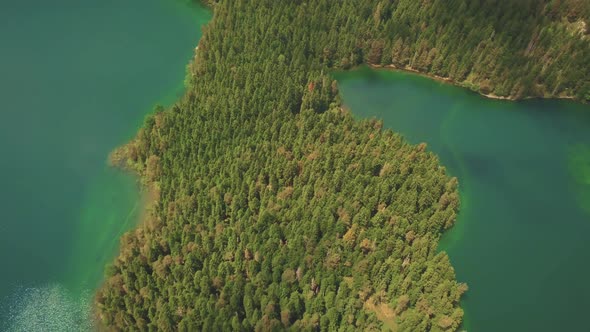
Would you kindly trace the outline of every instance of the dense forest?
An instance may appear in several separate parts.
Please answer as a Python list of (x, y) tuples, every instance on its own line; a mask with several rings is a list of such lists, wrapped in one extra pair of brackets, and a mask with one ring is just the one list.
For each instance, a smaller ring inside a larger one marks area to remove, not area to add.
[[(481, 62), (456, 57), (461, 47), (470, 47), (465, 41), (438, 50), (439, 54), (420, 63), (422, 53), (441, 41), (435, 35), (455, 36), (441, 27), (460, 23), (450, 21), (451, 9), (438, 13), (433, 9), (445, 5), (443, 1), (422, 1), (423, 5), (409, 1), (340, 1), (336, 7), (333, 1), (226, 0), (213, 4), (214, 19), (206, 26), (195, 57), (188, 69), (186, 95), (167, 111), (159, 107), (147, 119), (134, 140), (111, 154), (112, 163), (139, 172), (152, 201), (145, 219), (137, 229), (122, 236), (120, 254), (107, 269), (105, 283), (97, 295), (97, 315), (110, 330), (194, 331), (199, 330), (336, 330), (453, 331), (459, 328), (464, 314), (458, 303), (468, 286), (457, 282), (446, 253), (436, 251), (441, 232), (452, 226), (459, 208), (458, 181), (448, 176), (424, 144), (412, 146), (374, 120), (357, 121), (341, 107), (337, 83), (329, 76), (329, 69), (350, 67), (363, 63), (398, 63), (453, 77), (459, 68), (470, 67), (465, 78), (479, 77)], [(495, 94), (509, 84), (511, 92), (522, 77), (504, 75), (503, 67), (522, 71), (522, 57), (537, 57), (540, 51), (509, 57), (509, 48), (503, 56), (493, 56), (486, 79)], [(573, 69), (557, 58), (548, 60), (546, 71), (558, 73), (559, 85), (576, 94), (588, 87), (573, 77)], [(513, 36), (501, 15), (497, 15), (498, 30), (490, 45), (520, 45), (520, 41), (501, 36)], [(466, 18), (473, 12), (473, 24), (485, 24), (482, 8), (503, 6), (493, 1), (480, 1), (464, 8)], [(588, 60), (581, 57), (588, 49), (575, 43), (584, 38), (572, 33), (570, 58), (588, 67)], [(577, 10), (563, 19), (574, 22), (585, 17)], [(401, 40), (402, 50), (398, 53), (396, 31), (406, 31)], [(490, 54), (474, 46), (471, 53)], [(468, 3), (450, 0), (450, 7)], [(569, 11), (559, 6), (558, 16)], [(566, 33), (556, 28), (551, 33)], [(551, 20), (558, 25), (567, 21)]]
[(328, 17), (333, 19), (326, 28), (343, 27), (354, 32), (347, 43), (357, 43), (357, 52), (347, 56), (349, 45), (341, 45), (344, 40), (330, 39), (326, 46), (327, 51), (337, 50), (338, 55), (334, 60), (336, 66), (345, 68), (363, 62), (383, 66), (392, 65), (398, 68), (408, 69), (446, 78), (480, 93), (517, 99), (527, 97), (569, 97), (590, 102), (590, 0), (520, 0), (516, 1), (474, 0), (401, 0), (397, 1), (348, 1), (350, 9), (343, 11), (335, 5)]
[(416, 71), (449, 80), (483, 94), (517, 99), (529, 97), (556, 97), (573, 98), (583, 101), (590, 101), (590, 0), (510, 0), (506, 1), (488, 0), (339, 0), (337, 5), (323, 5), (317, 2), (297, 1), (317, 10), (311, 14), (322, 18), (314, 28), (306, 24), (305, 29), (314, 29), (315, 45), (309, 45), (328, 67), (345, 69), (364, 63)]

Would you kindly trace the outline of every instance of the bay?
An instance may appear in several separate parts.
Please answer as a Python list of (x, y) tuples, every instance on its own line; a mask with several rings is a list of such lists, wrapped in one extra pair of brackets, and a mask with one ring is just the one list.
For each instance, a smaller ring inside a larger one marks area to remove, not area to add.
[(586, 312), (590, 305), (590, 243), (587, 239), (590, 229), (590, 107), (569, 101), (549, 100), (531, 100), (516, 102), (486, 99), (469, 91), (410, 73), (387, 71), (375, 71), (365, 67), (353, 71), (335, 73), (345, 104), (357, 118), (382, 118), (385, 127), (400, 133), (412, 143), (426, 142), (430, 151), (436, 153), (451, 175), (458, 177), (460, 183), (461, 209), (456, 225), (443, 236), (438, 248), (448, 252), (459, 281), (468, 283), (469, 289), (462, 302), (466, 315), (464, 328), (469, 331), (579, 331), (587, 329)]

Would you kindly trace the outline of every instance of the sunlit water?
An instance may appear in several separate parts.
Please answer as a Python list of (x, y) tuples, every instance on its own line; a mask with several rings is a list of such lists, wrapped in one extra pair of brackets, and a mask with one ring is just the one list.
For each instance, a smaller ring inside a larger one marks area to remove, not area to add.
[(90, 298), (92, 297), (89, 290), (78, 294), (74, 294), (58, 284), (42, 287), (17, 289), (14, 296), (10, 299), (11, 305), (7, 312), (7, 319), (10, 324), (8, 330), (15, 331), (86, 331), (91, 330), (93, 326), (91, 321), (88, 316), (91, 308)]

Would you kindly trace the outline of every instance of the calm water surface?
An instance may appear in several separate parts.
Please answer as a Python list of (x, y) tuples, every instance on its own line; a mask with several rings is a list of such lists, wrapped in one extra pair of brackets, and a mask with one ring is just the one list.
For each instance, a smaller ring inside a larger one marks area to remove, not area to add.
[(210, 17), (210, 12), (201, 7), (190, 7), (180, 0), (63, 0), (49, 1), (5, 1), (0, 7), (0, 39), (2, 43), (0, 57), (0, 201), (0, 331), (77, 331), (89, 328), (87, 314), (91, 297), (102, 278), (104, 266), (115, 254), (120, 235), (135, 224), (141, 207), (141, 199), (133, 177), (107, 167), (106, 159), (109, 152), (132, 137), (149, 111), (155, 103), (169, 103), (181, 93), (185, 68), (200, 37), (200, 28)]
[(456, 226), (442, 238), (441, 249), (448, 251), (459, 280), (468, 283), (470, 289), (462, 303), (467, 315), (465, 327), (468, 331), (588, 331), (587, 312), (590, 307), (590, 151), (590, 106), (564, 101), (540, 101), (510, 102), (485, 99), (466, 90), (407, 73), (376, 71), (363, 68), (356, 71), (336, 74), (345, 103), (358, 118), (382, 118), (385, 126), (403, 134), (412, 143), (427, 142), (430, 150), (436, 153), (451, 174), (459, 178), (462, 201), (462, 207)]

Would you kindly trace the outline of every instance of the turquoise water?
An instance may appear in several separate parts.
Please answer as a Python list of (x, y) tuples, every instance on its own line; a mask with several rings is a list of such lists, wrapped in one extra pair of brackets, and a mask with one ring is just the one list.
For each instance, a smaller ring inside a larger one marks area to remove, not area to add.
[(590, 306), (590, 242), (587, 238), (590, 231), (590, 106), (565, 101), (539, 100), (516, 102), (489, 100), (462, 89), (411, 74), (387, 71), (374, 71), (362, 68), (356, 71), (336, 74), (344, 102), (357, 117), (383, 119), (384, 126), (401, 133), (412, 143), (426, 142), (430, 150), (436, 153), (451, 174), (459, 178), (462, 206), (456, 226), (443, 237), (440, 247), (448, 252), (459, 281), (469, 284), (469, 290), (461, 304), (466, 311), (465, 329), (469, 331), (588, 331), (587, 311)]
[(132, 0), (122, 1), (68, 0), (34, 1), (4, 3), (0, 12), (0, 38), (2, 45), (0, 56), (0, 200), (0, 263), (0, 331), (55, 331), (84, 330), (89, 328), (88, 311), (94, 291), (101, 281), (105, 264), (113, 258), (121, 234), (136, 224), (141, 208), (141, 198), (134, 177), (106, 166), (108, 152), (131, 139), (154, 104), (170, 102), (182, 93), (185, 68), (200, 37), (200, 27), (210, 19), (210, 12), (202, 7), (171, 0)]

